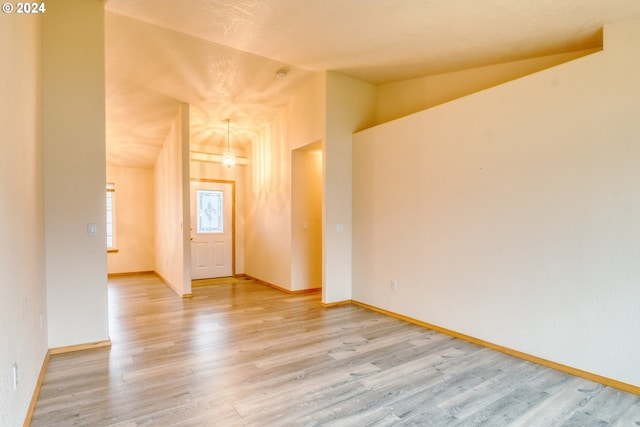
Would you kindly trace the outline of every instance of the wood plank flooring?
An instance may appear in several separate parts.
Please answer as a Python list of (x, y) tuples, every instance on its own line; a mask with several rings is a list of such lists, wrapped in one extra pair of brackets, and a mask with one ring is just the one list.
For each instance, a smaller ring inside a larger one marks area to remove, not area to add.
[(530, 363), (356, 306), (348, 305), (326, 309), (320, 306), (318, 293), (292, 296), (248, 280), (194, 288), (194, 298), (183, 300), (151, 274), (110, 279), (109, 290), (111, 348), (51, 356), (32, 420), (32, 426), (456, 426), (640, 426), (640, 397)]

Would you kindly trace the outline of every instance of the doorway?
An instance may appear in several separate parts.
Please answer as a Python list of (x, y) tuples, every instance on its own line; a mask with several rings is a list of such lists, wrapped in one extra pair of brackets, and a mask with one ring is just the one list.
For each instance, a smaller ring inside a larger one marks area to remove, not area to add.
[(235, 272), (234, 240), (235, 232), (235, 183), (231, 181), (207, 180), (192, 180), (190, 184), (191, 248), (191, 279), (195, 280), (216, 278), (233, 276)]
[(323, 233), (322, 222), (322, 200), (323, 196), (322, 181), (322, 146), (321, 141), (298, 148), (292, 151), (292, 253), (291, 257), (292, 269), (291, 289), (296, 291), (322, 288), (322, 237)]

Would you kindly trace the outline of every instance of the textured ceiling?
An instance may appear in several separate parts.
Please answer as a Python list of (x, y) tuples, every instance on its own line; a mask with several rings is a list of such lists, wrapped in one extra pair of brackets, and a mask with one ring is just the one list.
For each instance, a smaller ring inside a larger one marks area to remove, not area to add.
[[(133, 166), (151, 166), (167, 133), (179, 102), (191, 103), (192, 125), (192, 143), (211, 146), (213, 152), (226, 141), (226, 117), (232, 120), (232, 142), (241, 148), (314, 71), (332, 70), (376, 84), (550, 54), (599, 46), (601, 26), (610, 22), (640, 18), (640, 0), (181, 0), (106, 0), (107, 155), (109, 163)], [(286, 79), (275, 79), (275, 72), (283, 66), (290, 70)]]

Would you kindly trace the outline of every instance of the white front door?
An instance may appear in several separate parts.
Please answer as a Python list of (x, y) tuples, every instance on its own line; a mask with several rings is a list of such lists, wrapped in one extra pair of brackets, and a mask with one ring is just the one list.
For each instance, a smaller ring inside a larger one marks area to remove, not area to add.
[(191, 276), (193, 280), (201, 279), (233, 276), (232, 264), (233, 260), (232, 197), (233, 187), (232, 183), (191, 181)]

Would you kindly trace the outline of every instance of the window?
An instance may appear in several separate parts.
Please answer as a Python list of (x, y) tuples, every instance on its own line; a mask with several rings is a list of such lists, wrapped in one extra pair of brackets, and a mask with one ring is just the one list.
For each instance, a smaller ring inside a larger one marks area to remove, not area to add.
[(115, 250), (115, 208), (114, 210), (115, 202), (115, 183), (106, 183), (106, 232), (107, 250)]
[(223, 191), (205, 190), (196, 190), (197, 214), (197, 233), (201, 234), (206, 233), (224, 233), (223, 223), (224, 224)]

